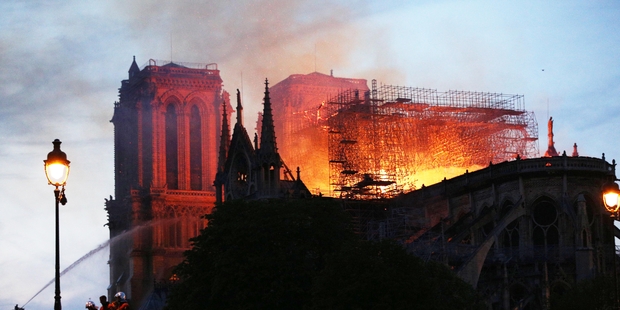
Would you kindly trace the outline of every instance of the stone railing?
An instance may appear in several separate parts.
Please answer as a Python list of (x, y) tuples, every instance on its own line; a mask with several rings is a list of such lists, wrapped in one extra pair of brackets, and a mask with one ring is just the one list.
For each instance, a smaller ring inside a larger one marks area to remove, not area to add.
[(425, 196), (439, 195), (447, 191), (454, 190), (463, 190), (474, 187), (479, 184), (484, 184), (497, 179), (507, 179), (514, 178), (521, 175), (527, 175), (547, 173), (593, 173), (603, 176), (607, 176), (615, 179), (615, 161), (612, 165), (603, 159), (588, 157), (580, 157), (558, 156), (556, 157), (545, 157), (530, 159), (519, 159), (495, 164), (491, 164), (486, 168), (476, 171), (466, 173), (448, 180), (444, 179), (442, 182), (419, 189), (411, 192), (405, 195), (423, 192)]

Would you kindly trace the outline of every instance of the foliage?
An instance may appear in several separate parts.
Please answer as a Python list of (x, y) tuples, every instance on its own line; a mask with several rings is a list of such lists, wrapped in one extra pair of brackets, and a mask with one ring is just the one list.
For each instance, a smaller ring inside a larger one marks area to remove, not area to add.
[(614, 293), (615, 281), (613, 277), (609, 276), (600, 276), (596, 278), (580, 281), (571, 289), (565, 292), (553, 292), (550, 298), (551, 310), (559, 309), (568, 310), (593, 309), (593, 310), (616, 309), (615, 302), (616, 295)]
[(172, 293), (168, 303), (170, 309), (203, 309), (207, 307), (217, 309), (293, 309), (308, 303), (313, 277), (323, 268), (325, 255), (336, 251), (342, 243), (356, 238), (348, 228), (350, 222), (336, 201), (313, 199), (300, 201), (255, 201), (251, 202), (235, 201), (219, 206), (215, 212), (207, 216), (209, 223), (199, 236), (193, 239), (193, 249), (187, 252), (185, 261), (177, 268), (183, 281)]
[(469, 309), (475, 302), (475, 292), (443, 265), (425, 262), (406, 253), (402, 246), (391, 242), (373, 243), (359, 240), (349, 229), (350, 220), (337, 201), (322, 199), (292, 201), (233, 201), (217, 207), (217, 211), (207, 216), (209, 224), (193, 242), (194, 247), (185, 253), (185, 261), (176, 268), (182, 280), (169, 295), (167, 309), (327, 309)]
[(401, 246), (391, 241), (384, 241), (379, 243), (367, 242), (356, 242), (344, 247), (340, 252), (329, 257), (326, 268), (317, 279), (313, 292), (313, 308), (318, 309), (473, 309), (480, 309), (482, 304), (477, 304), (477, 296), (472, 287), (458, 278), (446, 266), (433, 262), (426, 263), (414, 256), (407, 254)]

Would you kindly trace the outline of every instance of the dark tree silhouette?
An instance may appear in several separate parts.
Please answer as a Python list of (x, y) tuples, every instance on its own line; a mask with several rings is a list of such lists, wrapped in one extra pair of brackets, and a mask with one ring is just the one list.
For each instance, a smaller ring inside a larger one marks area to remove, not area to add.
[(329, 257), (325, 268), (318, 277), (313, 288), (313, 308), (320, 309), (484, 309), (472, 287), (457, 277), (446, 266), (433, 262), (426, 263), (420, 259), (405, 252), (402, 246), (390, 241), (385, 241), (376, 243), (360, 241), (346, 245), (340, 252)]
[(613, 276), (600, 276), (593, 279), (583, 280), (567, 291), (558, 291), (552, 292), (550, 299), (551, 306), (551, 310), (561, 309), (566, 310), (591, 309), (593, 310), (616, 309), (615, 300), (616, 296), (614, 292), (615, 284)]
[(402, 246), (390, 242), (372, 243), (360, 240), (349, 228), (350, 219), (337, 200), (315, 198), (310, 200), (234, 201), (218, 206), (216, 211), (207, 216), (209, 223), (199, 236), (193, 239), (193, 248), (185, 253), (185, 260), (176, 270), (181, 280), (171, 291), (166, 308), (170, 310), (219, 309), (458, 309), (469, 309), (475, 302), (475, 292), (443, 265), (428, 263), (406, 253)]
[(356, 238), (348, 228), (350, 221), (337, 202), (324, 199), (314, 199), (299, 201), (254, 201), (250, 202), (236, 201), (223, 204), (213, 213), (207, 216), (209, 223), (199, 236), (193, 239), (193, 249), (187, 252), (185, 261), (176, 268), (182, 281), (172, 292), (168, 302), (168, 309), (295, 309), (309, 302), (313, 278), (323, 269), (325, 256), (336, 251), (345, 242)]

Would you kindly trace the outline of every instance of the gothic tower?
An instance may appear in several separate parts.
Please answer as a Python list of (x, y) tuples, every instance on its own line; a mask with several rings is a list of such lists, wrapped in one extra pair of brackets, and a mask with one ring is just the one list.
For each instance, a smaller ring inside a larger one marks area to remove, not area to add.
[(119, 101), (114, 104), (114, 115), (111, 121), (114, 125), (115, 183), (115, 197), (105, 202), (108, 213), (111, 243), (110, 248), (110, 279), (109, 296), (118, 291), (124, 291), (137, 309), (156, 284), (171, 280), (173, 268), (183, 260), (182, 253), (190, 247), (188, 239), (197, 235), (206, 223), (200, 216), (210, 213), (215, 201), (214, 178), (218, 169), (217, 165), (220, 140), (220, 128), (229, 126), (225, 106), (229, 104), (228, 94), (222, 90), (222, 81), (216, 64), (191, 64), (166, 62), (151, 60), (141, 70), (133, 59), (127, 80), (123, 80), (119, 92)]

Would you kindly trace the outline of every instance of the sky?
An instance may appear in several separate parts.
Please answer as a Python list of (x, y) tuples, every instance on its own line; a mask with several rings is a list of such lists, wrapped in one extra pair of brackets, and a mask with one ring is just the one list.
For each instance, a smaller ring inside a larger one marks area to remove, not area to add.
[[(461, 90), (524, 95), (525, 109), (537, 115), (541, 155), (546, 150), (547, 119), (553, 116), (556, 150), (571, 153), (573, 143), (578, 143), (580, 155), (600, 158), (604, 152), (607, 160), (620, 159), (620, 3), (616, 1), (443, 1), (279, 0), (215, 1), (183, 0), (172, 1), (77, 1), (21, 1), (5, 0), (0, 2), (0, 133), (3, 145), (0, 149), (0, 197), (0, 310), (26, 303), (54, 278), (54, 187), (47, 185), (42, 164), (57, 137), (72, 164), (66, 190), (68, 204), (60, 208), (61, 270), (95, 249), (102, 249), (83, 260), (61, 278), (62, 305), (67, 309), (81, 309), (89, 298), (97, 300), (109, 284), (105, 199), (114, 193), (113, 126), (110, 122), (121, 81), (127, 78), (133, 55), (140, 67), (151, 59), (217, 64), (227, 91), (243, 90), (245, 124), (254, 123), (262, 105), (263, 80), (268, 77), (272, 85), (292, 74), (306, 74), (316, 71), (340, 77), (374, 79), (383, 84), (430, 88), (440, 91)], [(26, 304), (26, 310), (50, 309), (54, 302), (53, 284)]]

